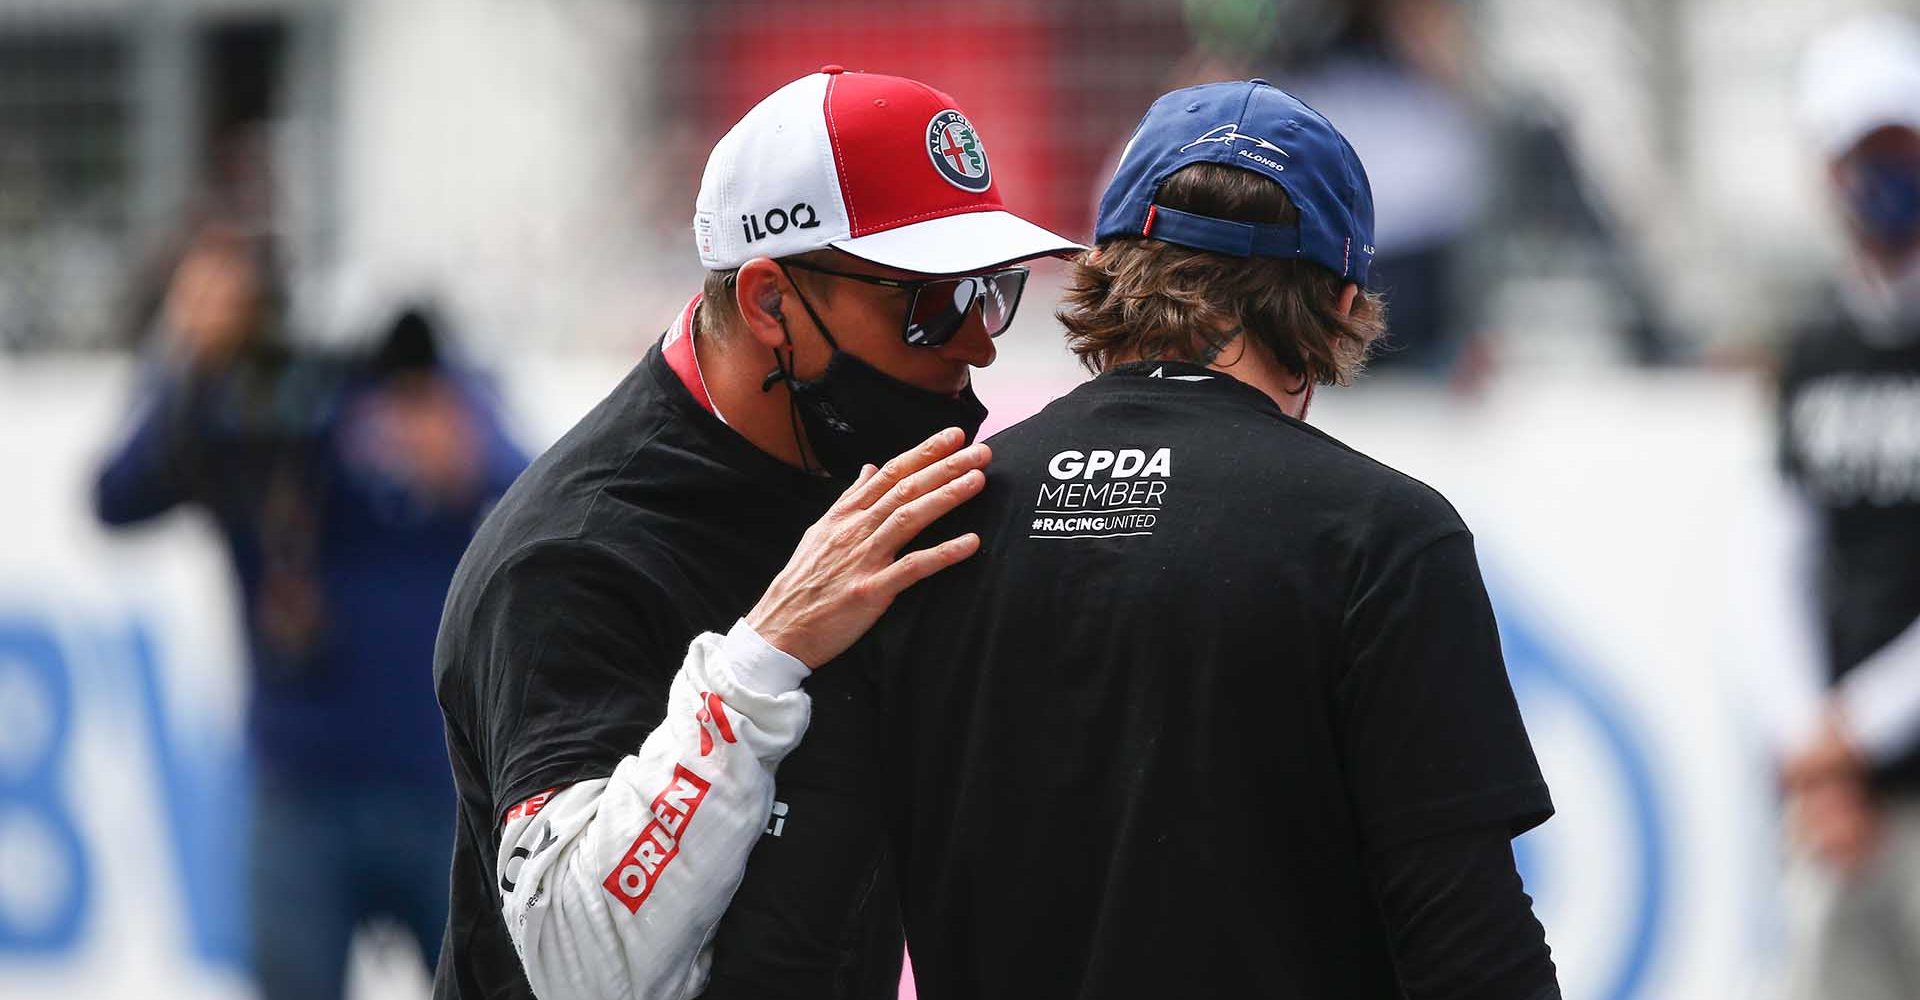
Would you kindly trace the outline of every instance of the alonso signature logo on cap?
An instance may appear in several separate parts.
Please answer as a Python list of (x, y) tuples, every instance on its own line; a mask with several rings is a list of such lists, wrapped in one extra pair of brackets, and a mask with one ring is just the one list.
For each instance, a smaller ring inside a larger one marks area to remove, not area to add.
[(1179, 152), (1185, 152), (1195, 146), (1205, 143), (1219, 143), (1231, 146), (1234, 141), (1244, 141), (1252, 143), (1259, 148), (1272, 151), (1290, 159), (1290, 155), (1283, 149), (1263, 138), (1238, 132), (1236, 123), (1226, 123), (1215, 127), (1180, 148)]
[(979, 193), (986, 191), (991, 183), (990, 171), (983, 146), (975, 130), (966, 117), (957, 110), (947, 109), (936, 114), (928, 124), (926, 138), (928, 151), (933, 164), (944, 179), (964, 191)]

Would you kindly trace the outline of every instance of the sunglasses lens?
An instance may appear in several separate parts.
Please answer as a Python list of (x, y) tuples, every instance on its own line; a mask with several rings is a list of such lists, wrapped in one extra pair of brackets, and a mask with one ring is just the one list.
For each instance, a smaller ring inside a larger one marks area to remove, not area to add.
[(1027, 274), (1024, 270), (1011, 270), (984, 276), (966, 277), (929, 282), (918, 289), (907, 317), (906, 341), (911, 345), (937, 347), (950, 341), (963, 326), (969, 312), (978, 303), (987, 335), (996, 337), (1009, 326), (1023, 290)]
[(1027, 275), (1026, 270), (1010, 270), (987, 276), (983, 281), (984, 289), (981, 298), (981, 308), (984, 325), (989, 336), (997, 337), (1007, 329), (1011, 322), (1023, 291)]
[(972, 277), (931, 282), (919, 288), (910, 308), (906, 338), (909, 344), (932, 347), (943, 345), (958, 332), (976, 295), (978, 280)]

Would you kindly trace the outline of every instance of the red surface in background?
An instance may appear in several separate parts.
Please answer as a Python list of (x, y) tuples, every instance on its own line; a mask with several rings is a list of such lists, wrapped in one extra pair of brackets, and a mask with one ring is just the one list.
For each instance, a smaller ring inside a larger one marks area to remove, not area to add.
[(1041, 224), (1070, 230), (1084, 222), (1084, 207), (1055, 204), (1047, 171), (1061, 151), (1049, 125), (1058, 97), (1050, 68), (1050, 21), (1024, 9), (973, 4), (929, 6), (830, 0), (794, 0), (769, 7), (766, 17), (738, 17), (706, 26), (707, 66), (716, 70), (698, 89), (703, 127), (709, 145), (767, 93), (830, 62), (854, 71), (885, 73), (918, 79), (952, 95), (982, 138), (998, 191), (1009, 209)]

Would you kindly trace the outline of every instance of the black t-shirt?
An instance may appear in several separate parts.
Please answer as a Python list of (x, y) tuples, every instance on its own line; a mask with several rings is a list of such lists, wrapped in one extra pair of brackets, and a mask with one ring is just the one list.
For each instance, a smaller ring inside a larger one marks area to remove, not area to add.
[[(1920, 619), (1920, 336), (1890, 347), (1871, 343), (1835, 309), (1832, 323), (1801, 331), (1791, 343), (1782, 375), (1779, 448), (1783, 469), (1817, 510), (1822, 531), (1817, 587), (1824, 625), (1829, 676), (1837, 680)], [(1920, 791), (1920, 748), (1879, 768), (1875, 779), (1884, 786)]]
[(1442, 496), (1285, 415), (1255, 388), (1193, 365), (1152, 363), (1116, 368), (995, 438), (987, 489), (930, 534), (981, 533), (982, 552), (908, 591), (862, 650), (881, 667), (894, 785), (904, 797), (896, 844), (909, 943), (922, 997), (1298, 996), (1364, 1000), (1400, 996), (1383, 916), (1369, 885), (1365, 856), (1426, 838), (1488, 826), (1517, 835), (1553, 810), (1516, 707), (1469, 534)]
[[(692, 639), (702, 631), (723, 632), (752, 606), (841, 486), (790, 468), (752, 446), (696, 403), (655, 347), (610, 395), (522, 475), (481, 528), (453, 580), (436, 649), (435, 675), (460, 802), (448, 933), (435, 981), (436, 998), (527, 997), (531, 994), (500, 913), (496, 851), (505, 811), (546, 789), (609, 775), (663, 719), (670, 684)], [(885, 846), (884, 816), (873, 807), (873, 693), (859, 672), (827, 669), (806, 682), (814, 704), (809, 735), (782, 763), (777, 782), (779, 833), (761, 838), (717, 935), (708, 997), (891, 997), (899, 976), (900, 934)]]

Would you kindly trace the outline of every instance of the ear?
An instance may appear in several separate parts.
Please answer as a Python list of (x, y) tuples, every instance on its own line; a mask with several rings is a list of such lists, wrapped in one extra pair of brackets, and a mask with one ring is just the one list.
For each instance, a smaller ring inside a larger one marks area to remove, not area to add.
[(748, 261), (739, 268), (734, 289), (736, 304), (743, 325), (754, 339), (770, 349), (786, 346), (788, 338), (784, 306), (791, 289), (779, 267), (771, 259), (762, 257)]
[(1343, 317), (1351, 315), (1352, 311), (1360, 290), (1358, 285), (1353, 283), (1347, 283), (1343, 287), (1335, 304), (1335, 312)]

